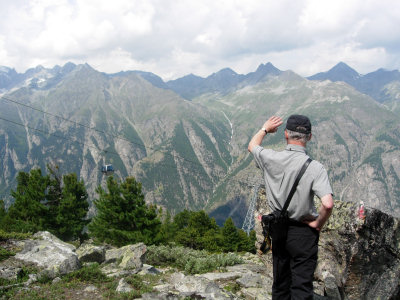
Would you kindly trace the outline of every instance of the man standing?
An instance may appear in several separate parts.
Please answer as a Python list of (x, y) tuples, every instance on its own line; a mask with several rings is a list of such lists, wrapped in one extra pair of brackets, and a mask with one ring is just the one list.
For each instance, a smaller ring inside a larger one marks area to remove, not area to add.
[[(325, 168), (319, 162), (312, 160), (299, 183), (288, 208), (289, 224), (286, 238), (275, 237), (272, 232), (273, 276), (272, 299), (313, 299), (313, 276), (317, 263), (319, 232), (331, 214), (333, 207), (332, 191)], [(284, 133), (287, 143), (286, 149), (282, 151), (276, 151), (264, 148), (260, 146), (264, 138), (267, 134), (276, 132), (279, 126), (283, 123), (281, 117), (273, 116), (266, 121), (262, 129), (257, 132), (248, 145), (248, 150), (253, 154), (257, 164), (263, 170), (266, 189), (266, 194), (269, 206), (272, 211), (282, 210), (284, 204), (300, 170), (308, 158), (306, 151), (306, 144), (311, 138), (311, 123), (307, 116), (300, 115), (291, 115), (287, 121), (286, 128)], [(321, 199), (321, 207), (317, 213), (314, 203), (314, 194)]]

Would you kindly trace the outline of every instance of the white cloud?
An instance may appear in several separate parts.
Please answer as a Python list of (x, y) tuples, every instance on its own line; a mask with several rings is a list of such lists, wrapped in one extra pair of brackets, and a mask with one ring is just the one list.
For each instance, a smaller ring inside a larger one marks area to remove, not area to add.
[(92, 64), (98, 70), (108, 72), (131, 69), (149, 71), (168, 79), (174, 78), (191, 73), (206, 76), (225, 67), (230, 67), (241, 74), (253, 71), (261, 63), (271, 62), (281, 69), (290, 69), (307, 76), (320, 71), (325, 71), (342, 60), (361, 73), (373, 71), (380, 67), (399, 69), (400, 33), (397, 29), (400, 25), (400, 2), (393, 0), (339, 0), (335, 1), (315, 0), (283, 0), (279, 1), (267, 0), (173, 0), (74, 0), (16, 0), (1, 2), (0, 7), (0, 64), (16, 68), (20, 72), (39, 63), (49, 67), (69, 61)]

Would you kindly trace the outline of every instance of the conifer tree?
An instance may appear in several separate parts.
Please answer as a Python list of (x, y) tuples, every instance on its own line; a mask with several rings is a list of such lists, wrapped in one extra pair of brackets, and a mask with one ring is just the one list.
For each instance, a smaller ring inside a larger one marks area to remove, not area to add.
[(19, 172), (17, 178), (17, 190), (10, 193), (15, 199), (14, 203), (11, 205), (2, 223), (5, 230), (19, 232), (34, 232), (42, 230), (46, 230), (51, 232), (64, 240), (74, 239), (80, 237), (83, 227), (88, 223), (85, 219), (88, 210), (87, 193), (83, 181), (78, 182), (76, 174), (70, 174), (63, 176), (63, 184), (57, 168), (47, 167), (51, 175), (43, 176), (40, 169), (32, 169), (29, 173), (23, 172)]
[(180, 228), (177, 232), (176, 237), (176, 241), (181, 245), (195, 249), (206, 249), (212, 251), (216, 251), (218, 248), (218, 244), (216, 240), (218, 232), (218, 226), (213, 218), (209, 217), (203, 210), (194, 212), (185, 210), (176, 216), (174, 220), (177, 224), (177, 227)]
[(100, 197), (94, 202), (97, 210), (97, 214), (89, 225), (90, 234), (98, 240), (113, 244), (117, 246), (121, 246), (132, 243), (143, 242), (149, 245), (153, 243), (161, 223), (158, 218), (155, 207), (146, 205), (141, 189), (141, 184), (136, 181), (134, 177), (127, 177), (125, 181), (120, 184), (111, 176), (107, 180), (107, 193), (100, 185), (96, 190)]
[(78, 238), (82, 239), (83, 237), (82, 231), (89, 221), (85, 219), (88, 211), (89, 205), (87, 200), (88, 196), (83, 180), (78, 181), (76, 173), (72, 173), (63, 176), (62, 196), (58, 206), (56, 220), (57, 227), (56, 228), (56, 235), (64, 240), (73, 240)]
[(172, 223), (172, 218), (170, 212), (167, 210), (164, 218), (163, 219), (159, 232), (157, 234), (156, 241), (155, 241), (158, 245), (159, 243), (163, 244), (166, 244), (173, 241), (176, 233), (176, 226), (175, 228), (173, 221)]
[(241, 251), (255, 253), (256, 249), (255, 247), (256, 235), (254, 230), (250, 231), (249, 236), (244, 230), (240, 229), (238, 230), (239, 240), (238, 247), (237, 251)]
[(240, 236), (239, 235), (238, 230), (234, 224), (234, 223), (231, 217), (229, 217), (225, 222), (222, 228), (223, 249), (225, 252), (232, 251), (237, 251), (240, 240)]
[(216, 223), (215, 219), (208, 216), (204, 210), (193, 212), (192, 212), (190, 217), (189, 220), (188, 226), (190, 227), (197, 228), (199, 232), (200, 235), (202, 235), (207, 231), (211, 229), (218, 229), (218, 225)]
[(7, 213), (6, 213), (4, 200), (0, 199), (0, 228), (2, 228), (2, 224), (3, 220), (5, 217)]
[(223, 239), (221, 234), (221, 230), (219, 228), (217, 229), (211, 229), (205, 232), (200, 239), (202, 247), (202, 248), (211, 252), (218, 252), (222, 251)]
[(40, 169), (33, 169), (29, 173), (23, 172), (19, 172), (17, 176), (17, 190), (10, 193), (14, 197), (15, 201), (10, 207), (6, 216), (7, 221), (4, 221), (4, 226), (6, 230), (20, 232), (34, 232), (45, 229), (46, 220), (48, 219), (48, 209), (44, 203), (46, 199), (46, 192), (49, 180), (49, 176), (43, 176)]
[(62, 176), (59, 171), (59, 166), (46, 165), (49, 172), (49, 181), (48, 192), (46, 196), (46, 204), (48, 211), (49, 217), (48, 217), (46, 226), (48, 230), (57, 235), (58, 231), (57, 230), (58, 225), (57, 224), (57, 216), (59, 212), (59, 206), (63, 196), (62, 189)]
[(173, 228), (174, 226), (176, 232), (188, 226), (191, 213), (189, 210), (185, 209), (184, 210), (174, 216), (173, 224)]

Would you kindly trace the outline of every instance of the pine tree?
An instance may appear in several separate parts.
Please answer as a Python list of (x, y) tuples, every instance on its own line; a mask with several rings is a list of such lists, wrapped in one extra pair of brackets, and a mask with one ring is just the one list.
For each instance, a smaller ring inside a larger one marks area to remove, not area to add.
[(85, 219), (88, 211), (89, 205), (87, 199), (89, 198), (83, 181), (78, 181), (76, 173), (71, 173), (63, 176), (63, 181), (62, 196), (58, 206), (56, 218), (56, 235), (64, 240), (73, 240), (78, 238), (82, 239), (83, 237), (82, 231), (89, 222), (90, 221)]
[(220, 229), (210, 229), (204, 233), (200, 239), (203, 250), (204, 249), (211, 252), (218, 252), (222, 251), (223, 240)]
[(247, 234), (244, 230), (240, 229), (238, 230), (239, 238), (239, 242), (237, 251), (241, 251), (255, 253), (256, 249), (255, 247), (256, 235), (254, 230), (250, 231), (250, 233), (248, 236)]
[(197, 228), (199, 232), (200, 235), (202, 235), (209, 230), (213, 229), (214, 230), (218, 229), (215, 219), (210, 217), (206, 214), (204, 210), (193, 212), (192, 212), (190, 217), (189, 219), (188, 226), (190, 227)]
[(6, 217), (7, 221), (4, 221), (4, 226), (6, 230), (20, 232), (35, 232), (41, 230), (45, 230), (46, 226), (45, 225), (49, 216), (48, 209), (45, 204), (46, 198), (46, 192), (49, 181), (49, 176), (42, 176), (41, 169), (33, 169), (29, 173), (23, 172), (19, 172), (17, 176), (17, 190), (10, 193), (14, 197), (15, 201), (10, 207)]
[(125, 181), (120, 184), (111, 176), (107, 180), (107, 193), (100, 185), (96, 190), (100, 197), (94, 202), (97, 210), (97, 214), (89, 225), (90, 234), (98, 240), (113, 244), (117, 246), (121, 246), (132, 243), (143, 242), (149, 245), (153, 243), (161, 223), (157, 216), (157, 212), (155, 207), (146, 205), (141, 189), (141, 184), (136, 181), (134, 177), (127, 177)]
[(48, 211), (49, 217), (48, 217), (46, 226), (48, 230), (57, 235), (58, 233), (57, 226), (58, 228), (57, 220), (57, 216), (59, 212), (59, 206), (63, 196), (62, 187), (62, 175), (60, 174), (58, 166), (47, 165), (47, 168), (50, 174), (49, 177), (49, 181), (48, 192), (46, 196), (46, 204)]
[(173, 223), (174, 228), (175, 226), (176, 231), (180, 230), (188, 226), (191, 213), (189, 210), (185, 209), (179, 213), (175, 215)]
[(157, 234), (155, 243), (158, 244), (168, 244), (168, 243), (173, 241), (176, 233), (175, 227), (172, 221), (171, 213), (167, 210), (164, 218), (163, 219), (159, 232)]
[(0, 202), (0, 229), (2, 228), (2, 224), (3, 220), (5, 217), (7, 213), (5, 209), (5, 205), (4, 200), (1, 199)]
[(217, 251), (218, 247), (217, 239), (218, 227), (216, 223), (215, 219), (209, 217), (203, 210), (194, 212), (185, 210), (175, 217), (174, 222), (176, 223), (176, 227), (179, 228), (177, 231), (175, 240), (181, 245), (195, 249), (207, 249), (211, 251)]
[(231, 217), (229, 217), (225, 222), (222, 228), (222, 233), (223, 245), (222, 247), (225, 252), (233, 251), (237, 251), (240, 240), (240, 236), (239, 235), (238, 230), (234, 224), (234, 223)]

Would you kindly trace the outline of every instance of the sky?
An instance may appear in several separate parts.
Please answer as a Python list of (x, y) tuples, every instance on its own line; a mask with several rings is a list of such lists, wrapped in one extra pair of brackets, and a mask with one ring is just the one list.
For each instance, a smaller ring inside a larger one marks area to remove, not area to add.
[(305, 77), (328, 70), (339, 62), (344, 62), (363, 75), (381, 68), (391, 70), (400, 69), (400, 1), (394, 0), (171, 0), (0, 0), (0, 65), (15, 68), (17, 72), (23, 73), (29, 68), (40, 65), (50, 68), (70, 62), (77, 64), (87, 63), (97, 70), (108, 73), (131, 70), (152, 72), (167, 81), (191, 74), (205, 77), (224, 68), (230, 68), (243, 75), (255, 71), (259, 65), (270, 62), (280, 70), (291, 70)]

